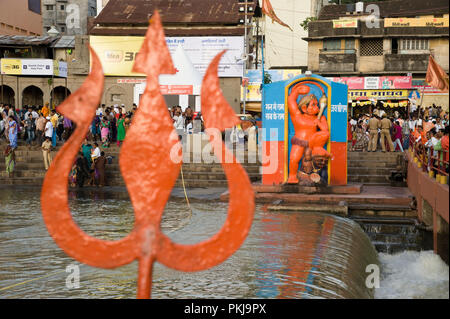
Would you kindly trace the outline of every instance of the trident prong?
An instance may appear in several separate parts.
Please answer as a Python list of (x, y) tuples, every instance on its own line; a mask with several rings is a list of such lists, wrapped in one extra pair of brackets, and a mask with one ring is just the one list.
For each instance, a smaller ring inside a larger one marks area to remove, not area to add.
[[(204, 242), (193, 245), (175, 244), (161, 232), (160, 223), (164, 209), (181, 168), (181, 163), (174, 163), (169, 157), (170, 152), (179, 142), (159, 87), (158, 78), (160, 74), (169, 74), (175, 71), (165, 40), (159, 14), (155, 11), (142, 47), (137, 57), (133, 71), (147, 74), (147, 86), (120, 152), (120, 169), (128, 190), (135, 213), (134, 230), (121, 241), (104, 241), (88, 236), (79, 228), (71, 217), (67, 194), (69, 171), (93, 118), (103, 90), (103, 75), (98, 57), (92, 49), (92, 70), (82, 87), (59, 106), (57, 110), (77, 123), (77, 127), (70, 139), (60, 150), (46, 175), (41, 196), (41, 203), (44, 220), (53, 239), (69, 256), (92, 266), (104, 268), (115, 268), (137, 259), (139, 263), (137, 298), (147, 298), (151, 297), (151, 282), (153, 263), (158, 261), (167, 266), (182, 271), (196, 271), (205, 270), (224, 261), (241, 246), (250, 229), (254, 211), (254, 194), (247, 173), (233, 157), (234, 162), (222, 164), (229, 183), (230, 195), (228, 217), (220, 232)], [(211, 63), (204, 78), (202, 88), (202, 101), (205, 126), (222, 130), (237, 124), (238, 120), (233, 111), (224, 98), (219, 85), (217, 70), (223, 51)], [(210, 136), (216, 156), (225, 159), (229, 151)]]

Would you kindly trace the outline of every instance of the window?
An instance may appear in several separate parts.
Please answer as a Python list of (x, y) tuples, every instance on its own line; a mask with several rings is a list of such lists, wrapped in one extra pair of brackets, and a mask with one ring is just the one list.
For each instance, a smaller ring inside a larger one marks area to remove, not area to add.
[(39, 0), (28, 0), (28, 10), (29, 10), (37, 14), (41, 14), (41, 1)]
[(341, 40), (339, 39), (329, 39), (323, 41), (323, 47), (324, 51), (337, 51), (341, 50)]
[(360, 56), (382, 56), (383, 54), (383, 39), (361, 39), (360, 44)]
[(65, 33), (63, 32), (67, 31), (64, 29), (66, 28), (62, 26), (61, 28), (61, 32)]
[(425, 51), (429, 50), (429, 43), (428, 39), (401, 39), (400, 42), (400, 50), (403, 51)]
[(355, 39), (345, 39), (345, 53), (349, 54), (350, 53), (355, 53)]
[(60, 10), (64, 11), (65, 9), (65, 5), (60, 5)]
[(45, 5), (46, 10), (49, 11), (53, 11), (54, 9), (54, 5)]

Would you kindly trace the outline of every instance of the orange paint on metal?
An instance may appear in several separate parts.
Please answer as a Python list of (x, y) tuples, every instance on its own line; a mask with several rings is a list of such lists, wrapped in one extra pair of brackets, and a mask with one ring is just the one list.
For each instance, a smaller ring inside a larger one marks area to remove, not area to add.
[[(214, 266), (224, 261), (241, 246), (250, 229), (254, 212), (254, 194), (247, 173), (235, 159), (232, 164), (222, 164), (229, 183), (230, 195), (228, 217), (220, 232), (204, 242), (193, 245), (175, 244), (160, 231), (160, 224), (163, 212), (182, 165), (171, 160), (170, 153), (173, 148), (181, 149), (179, 141), (158, 83), (158, 75), (163, 74), (175, 74), (175, 70), (165, 40), (159, 14), (155, 12), (142, 47), (136, 59), (133, 71), (147, 74), (147, 86), (122, 147), (120, 157), (120, 169), (128, 190), (135, 213), (134, 229), (127, 237), (118, 241), (105, 241), (88, 236), (76, 224), (72, 218), (68, 204), (68, 176), (73, 162), (89, 128), (102, 95), (104, 79), (99, 59), (91, 49), (93, 69), (82, 87), (57, 108), (59, 112), (76, 122), (77, 127), (73, 135), (56, 156), (45, 178), (41, 196), (42, 213), (49, 232), (57, 244), (70, 256), (93, 267), (115, 268), (139, 259), (137, 298), (149, 298), (151, 294), (152, 265), (156, 260), (167, 266), (182, 271), (200, 271)], [(237, 125), (238, 119), (224, 98), (219, 85), (217, 70), (223, 51), (212, 62), (205, 75), (202, 88), (202, 109), (206, 127), (223, 129)], [(233, 157), (223, 143), (210, 137), (216, 156), (220, 158)]]

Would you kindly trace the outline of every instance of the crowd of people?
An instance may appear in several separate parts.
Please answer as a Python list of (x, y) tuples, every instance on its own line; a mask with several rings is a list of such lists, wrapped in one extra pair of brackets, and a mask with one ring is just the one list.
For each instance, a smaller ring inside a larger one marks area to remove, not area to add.
[(202, 112), (194, 112), (190, 106), (187, 106), (183, 113), (181, 106), (177, 105), (172, 107), (169, 111), (171, 117), (174, 125), (174, 127), (179, 135), (186, 134), (193, 134), (194, 131), (199, 132), (204, 131), (203, 119), (201, 113)]
[(449, 139), (448, 141), (449, 129), (449, 113), (440, 106), (433, 105), (425, 108), (421, 108), (403, 116), (396, 110), (391, 117), (382, 109), (375, 108), (371, 114), (361, 114), (357, 117), (350, 117), (348, 123), (348, 130), (349, 150), (353, 151), (368, 152), (375, 152), (379, 150), (383, 152), (403, 152), (413, 145), (426, 154), (436, 156), (439, 151), (442, 155), (441, 163), (448, 174)]
[[(6, 140), (6, 146), (4, 153), (7, 173), (13, 178), (15, 163), (15, 151), (18, 146), (18, 140), (25, 140), (29, 150), (34, 149), (42, 150), (45, 171), (50, 167), (52, 160), (51, 152), (56, 148), (58, 141), (63, 142), (67, 141), (77, 126), (69, 119), (57, 113), (55, 109), (51, 110), (47, 102), (44, 106), (26, 106), (18, 111), (8, 104), (0, 104), (0, 140)], [(97, 110), (85, 140), (76, 159), (73, 164), (68, 183), (72, 186), (94, 185), (105, 186), (105, 166), (108, 161), (104, 151), (100, 151), (100, 144), (103, 149), (108, 149), (112, 143), (116, 143), (120, 148), (124, 140), (131, 123), (132, 118), (137, 110), (137, 105), (133, 104), (132, 109), (127, 112), (124, 105), (115, 105), (107, 107), (103, 103)], [(199, 131), (203, 131), (203, 121), (201, 113), (195, 113), (189, 106), (183, 112), (181, 106), (174, 106), (168, 110), (173, 121), (174, 127), (180, 135), (193, 133), (195, 124)]]
[[(57, 113), (55, 109), (51, 110), (47, 102), (44, 106), (26, 106), (18, 111), (8, 104), (0, 104), (0, 140), (6, 140), (6, 147), (4, 151), (6, 170), (9, 176), (13, 177), (15, 162), (15, 150), (17, 149), (19, 140), (24, 140), (29, 149), (42, 150), (45, 170), (49, 168), (52, 162), (51, 151), (57, 147), (57, 141), (64, 142), (68, 140), (77, 126), (69, 119)], [(126, 132), (130, 126), (132, 117), (138, 107), (134, 104), (131, 111), (127, 112), (124, 105), (120, 106), (116, 105), (109, 107), (101, 106), (97, 110), (86, 138), (94, 143), (93, 145), (85, 143), (80, 151), (83, 155), (84, 160), (79, 156), (75, 161), (70, 176), (70, 184), (79, 186), (88, 185), (105, 186), (104, 172), (106, 161), (105, 153), (100, 150), (98, 143), (105, 149), (109, 147), (112, 142), (120, 146), (125, 138)], [(91, 153), (86, 152), (87, 147)]]

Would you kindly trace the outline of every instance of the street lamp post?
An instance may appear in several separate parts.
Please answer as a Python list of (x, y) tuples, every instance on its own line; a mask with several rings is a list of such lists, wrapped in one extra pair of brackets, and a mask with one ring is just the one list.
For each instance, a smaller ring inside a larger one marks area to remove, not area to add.
[(244, 36), (244, 59), (243, 64), (244, 62), (243, 71), (243, 76), (242, 83), (244, 92), (243, 101), (243, 112), (245, 115), (246, 111), (246, 104), (247, 92), (247, 88), (244, 84), (244, 79), (246, 75), (246, 65), (248, 57), (247, 54), (247, 13), (248, 7), (247, 0), (245, 0), (245, 4), (244, 23), (244, 27), (245, 31)]

